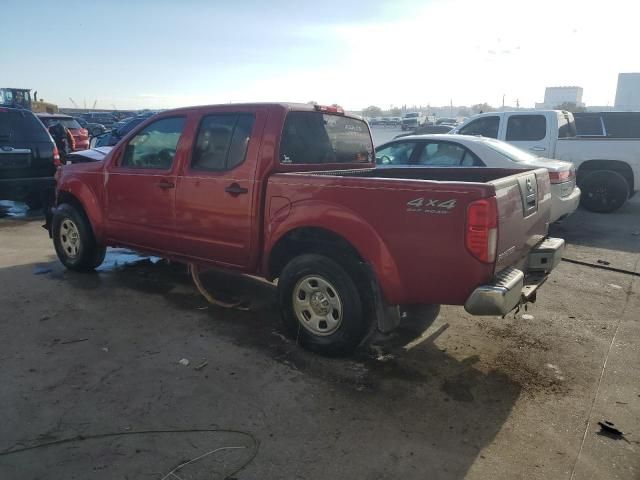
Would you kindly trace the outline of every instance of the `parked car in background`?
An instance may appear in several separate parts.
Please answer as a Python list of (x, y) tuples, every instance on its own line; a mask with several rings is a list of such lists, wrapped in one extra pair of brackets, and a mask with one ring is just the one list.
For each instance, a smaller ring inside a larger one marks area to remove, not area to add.
[(103, 125), (108, 129), (115, 123), (117, 122), (117, 118), (113, 115), (108, 113), (98, 112), (92, 112), (88, 113), (84, 113), (81, 115), (87, 122), (92, 123), (97, 123)]
[(368, 124), (372, 126), (380, 125), (382, 119), (379, 117), (373, 117), (368, 120)]
[(54, 191), (55, 184), (54, 175), (56, 167), (60, 165), (60, 156), (52, 138), (43, 124), (33, 113), (27, 110), (0, 107), (0, 199), (25, 202), (30, 208), (39, 208), (50, 199)]
[(101, 134), (107, 131), (106, 127), (104, 125), (96, 123), (90, 123), (85, 119), (79, 116), (75, 116), (77, 117), (73, 117), (83, 128), (87, 129), (90, 137), (96, 136)]
[(539, 156), (573, 162), (577, 169), (577, 184), (582, 191), (581, 205), (594, 212), (611, 212), (621, 207), (640, 187), (640, 138), (610, 138), (602, 136), (577, 137), (574, 117), (570, 112), (554, 110), (539, 110), (537, 111), (511, 111), (484, 113), (473, 117), (453, 130), (453, 134), (480, 135), (505, 141)]
[(446, 117), (439, 117), (438, 119), (437, 117), (435, 124), (438, 125), (444, 125), (455, 126), (459, 124), (458, 120), (456, 118)]
[(532, 168), (546, 168), (549, 173), (552, 197), (550, 221), (555, 222), (573, 213), (578, 206), (581, 193), (576, 185), (575, 166), (569, 162), (548, 159), (535, 156), (509, 144), (498, 140), (483, 137), (460, 135), (409, 135), (376, 147), (376, 162), (379, 167), (384, 168), (401, 166), (420, 167), (480, 167), (518, 169), (528, 170)]
[(577, 136), (586, 137), (604, 137), (611, 138), (640, 139), (640, 112), (582, 112), (573, 114), (575, 121)]
[(38, 113), (37, 116), (48, 129), (56, 124), (60, 124), (67, 129), (68, 129), (72, 136), (75, 144), (72, 147), (71, 151), (84, 150), (89, 149), (89, 134), (88, 129), (84, 128), (76, 119), (70, 116), (61, 114), (56, 114)]
[[(137, 126), (102, 158), (63, 166), (57, 178), (57, 201), (50, 232), (59, 259), (69, 269), (86, 272), (102, 264), (106, 246), (126, 246), (192, 265), (195, 269), (213, 266), (277, 281), (278, 297), (284, 324), (298, 344), (329, 355), (352, 352), (374, 328), (389, 332), (401, 322), (401, 305), (442, 304), (462, 305), (474, 315), (503, 315), (529, 300), (561, 258), (564, 240), (546, 238), (550, 212), (549, 177), (545, 169), (412, 168), (376, 169), (369, 125), (333, 106), (261, 103), (200, 106), (163, 112)], [(531, 185), (532, 193), (520, 194), (521, 185)]]
[[(98, 136), (94, 139), (92, 139), (91, 146), (94, 147), (100, 147), (113, 146), (130, 131), (145, 120), (156, 114), (156, 112), (150, 111), (128, 119), (127, 119), (121, 123), (118, 127), (113, 129), (110, 131)], [(121, 122), (117, 122), (114, 126), (119, 124)]]
[(403, 131), (410, 130), (414, 130), (422, 126), (426, 123), (426, 115), (421, 112), (409, 112), (404, 115), (401, 122), (401, 127)]
[(400, 138), (406, 136), (412, 135), (435, 134), (442, 134), (449, 133), (455, 127), (448, 125), (425, 125), (418, 128), (413, 132), (403, 133), (398, 135), (393, 138), (395, 139)]

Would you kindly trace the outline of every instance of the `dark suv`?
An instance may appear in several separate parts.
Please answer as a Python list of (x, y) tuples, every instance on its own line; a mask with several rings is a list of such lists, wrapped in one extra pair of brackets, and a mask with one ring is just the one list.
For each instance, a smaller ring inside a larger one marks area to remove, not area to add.
[(0, 107), (0, 199), (22, 201), (26, 203), (31, 208), (38, 208), (43, 205), (54, 191), (55, 185), (54, 175), (56, 168), (60, 163), (60, 158), (56, 147), (51, 137), (42, 123), (33, 113), (27, 110)]

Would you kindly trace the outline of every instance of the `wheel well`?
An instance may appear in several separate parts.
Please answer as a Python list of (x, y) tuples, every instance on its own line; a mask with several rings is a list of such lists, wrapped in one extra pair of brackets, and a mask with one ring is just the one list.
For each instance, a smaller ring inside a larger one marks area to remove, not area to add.
[(579, 167), (577, 174), (577, 180), (579, 187), (581, 181), (589, 172), (599, 170), (611, 170), (620, 173), (628, 183), (630, 192), (634, 192), (634, 176), (630, 165), (622, 161), (612, 160), (590, 160), (582, 163)]
[(80, 201), (71, 193), (64, 191), (58, 193), (57, 201), (57, 205), (62, 205), (60, 204), (66, 203), (70, 204), (79, 209), (86, 215), (84, 208)]
[(274, 279), (278, 277), (285, 266), (290, 260), (299, 255), (307, 253), (316, 253), (324, 255), (336, 260), (347, 258), (354, 259), (359, 262), (363, 262), (362, 258), (356, 249), (345, 239), (339, 235), (326, 229), (315, 227), (304, 227), (290, 231), (281, 238), (271, 250), (268, 267), (268, 274), (270, 279)]

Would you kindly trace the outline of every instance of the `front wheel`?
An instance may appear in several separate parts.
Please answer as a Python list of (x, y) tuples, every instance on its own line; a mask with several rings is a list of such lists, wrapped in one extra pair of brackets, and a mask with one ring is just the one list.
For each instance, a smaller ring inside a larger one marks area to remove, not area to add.
[(586, 209), (593, 212), (602, 213), (607, 213), (615, 211), (623, 205), (629, 197), (629, 185), (624, 177), (619, 172), (608, 170), (601, 170), (588, 173), (584, 179), (580, 182), (581, 194), (581, 205)]
[(83, 272), (92, 271), (102, 263), (106, 252), (106, 248), (97, 244), (90, 223), (83, 211), (70, 204), (62, 204), (55, 211), (52, 222), (53, 240), (57, 256), (64, 265), (71, 270)]
[(346, 268), (326, 256), (314, 254), (304, 254), (293, 259), (284, 268), (278, 282), (278, 295), (284, 323), (290, 334), (305, 348), (326, 355), (342, 355), (351, 353), (360, 343), (369, 331), (370, 323), (366, 317), (361, 294), (356, 283), (357, 276), (351, 270), (358, 267)]

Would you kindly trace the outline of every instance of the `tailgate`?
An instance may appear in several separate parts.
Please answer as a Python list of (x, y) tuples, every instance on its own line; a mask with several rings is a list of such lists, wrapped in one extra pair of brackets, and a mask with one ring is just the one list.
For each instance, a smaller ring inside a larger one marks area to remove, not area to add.
[(549, 177), (546, 169), (540, 168), (498, 179), (490, 182), (495, 186), (498, 212), (498, 240), (496, 262), (496, 273), (507, 267), (519, 265), (525, 260), (529, 251), (547, 235), (551, 205), (551, 198)]

